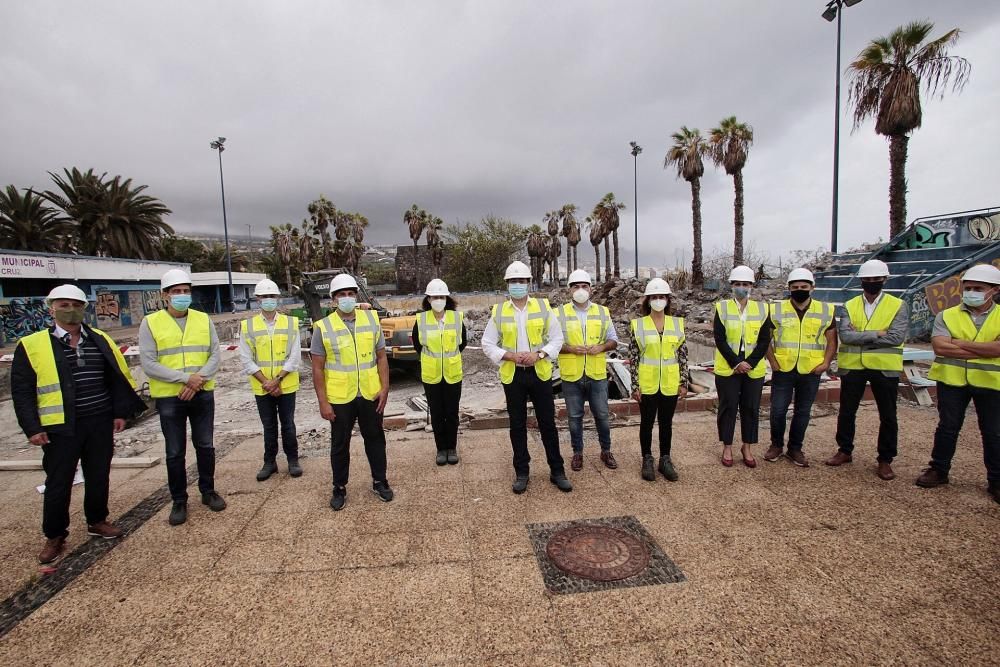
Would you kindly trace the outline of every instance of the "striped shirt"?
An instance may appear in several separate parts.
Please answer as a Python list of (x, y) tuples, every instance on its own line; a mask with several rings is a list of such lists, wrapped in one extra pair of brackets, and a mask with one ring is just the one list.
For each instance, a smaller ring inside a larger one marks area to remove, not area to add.
[(59, 336), (60, 331), (54, 332), (62, 347), (63, 353), (69, 364), (75, 389), (75, 409), (77, 417), (83, 417), (109, 413), (112, 411), (112, 403), (107, 381), (107, 362), (100, 350), (82, 328), (81, 335), (76, 349), (69, 344), (70, 334), (66, 332)]

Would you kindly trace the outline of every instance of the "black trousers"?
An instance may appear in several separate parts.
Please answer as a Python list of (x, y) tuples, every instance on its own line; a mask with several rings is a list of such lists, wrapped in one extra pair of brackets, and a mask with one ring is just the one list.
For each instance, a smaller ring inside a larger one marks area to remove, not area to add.
[(335, 416), (331, 431), (331, 465), (334, 486), (346, 486), (349, 478), (350, 460), (350, 444), (353, 427), (358, 422), (372, 476), (374, 482), (387, 481), (386, 474), (387, 465), (385, 436), (382, 424), (384, 418), (376, 410), (376, 402), (365, 399), (359, 395), (352, 402), (344, 404), (332, 404)]
[(436, 445), (438, 451), (456, 449), (459, 424), (459, 407), (462, 389), (461, 381), (454, 384), (449, 384), (443, 380), (434, 384), (423, 383), (426, 398), (428, 402), (432, 427)]
[(263, 428), (264, 436), (264, 461), (275, 462), (278, 451), (279, 421), (282, 447), (287, 460), (292, 461), (298, 460), (298, 448), (296, 428), (294, 418), (296, 399), (296, 391), (275, 397), (268, 394), (261, 396), (255, 396), (256, 404)]
[(513, 453), (513, 465), (516, 475), (525, 476), (529, 473), (530, 457), (527, 444), (527, 401), (531, 400), (550, 470), (552, 475), (561, 475), (565, 473), (564, 462), (559, 451), (558, 432), (555, 425), (555, 411), (551, 381), (544, 381), (539, 378), (533, 368), (516, 367), (512, 383), (503, 385), (505, 394), (509, 419), (509, 430)]
[(661, 456), (669, 456), (671, 451), (672, 437), (672, 421), (678, 400), (678, 395), (667, 396), (659, 392), (655, 394), (642, 394), (640, 402), (640, 423), (639, 436), (641, 450), (643, 457), (652, 455), (652, 431), (654, 422), (658, 421), (659, 449)]
[(897, 415), (898, 377), (887, 377), (881, 371), (865, 369), (866, 370), (851, 370), (841, 377), (841, 393), (836, 436), (836, 441), (841, 452), (851, 455), (854, 449), (856, 415), (867, 384), (871, 386), (878, 410), (880, 421), (877, 443), (878, 462), (891, 463), (897, 454), (898, 428)]
[(734, 374), (730, 376), (714, 376), (718, 395), (718, 408), (717, 423), (719, 440), (725, 445), (732, 445), (735, 433), (735, 427), (738, 415), (741, 428), (741, 439), (743, 444), (756, 444), (758, 440), (759, 414), (761, 396), (765, 378), (752, 378), (747, 374)]
[(76, 434), (49, 433), (49, 444), (43, 446), (43, 467), (46, 474), (42, 527), (45, 535), (48, 539), (67, 536), (70, 522), (69, 510), (73, 483), (78, 461), (81, 465), (85, 481), (84, 494), (84, 511), (87, 523), (91, 525), (106, 520), (108, 516), (109, 476), (114, 447), (113, 438), (113, 416), (109, 414), (76, 418)]
[(974, 402), (983, 444), (983, 456), (988, 482), (1000, 482), (1000, 391), (968, 386), (952, 386), (939, 381), (937, 385), (937, 400), (939, 416), (939, 422), (935, 432), (933, 448), (929, 465), (945, 474), (949, 472), (952, 459), (956, 450), (958, 437), (964, 421), (967, 408), (970, 401)]

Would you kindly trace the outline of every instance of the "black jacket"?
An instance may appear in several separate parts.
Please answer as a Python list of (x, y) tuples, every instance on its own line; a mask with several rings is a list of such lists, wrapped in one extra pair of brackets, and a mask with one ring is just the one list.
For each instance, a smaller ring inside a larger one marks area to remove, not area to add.
[[(60, 344), (50, 335), (49, 340), (53, 347), (55, 362), (60, 382), (64, 406), (65, 420), (63, 424), (43, 427), (38, 413), (36, 393), (37, 376), (29, 361), (27, 353), (21, 343), (16, 346), (10, 377), (12, 399), (18, 423), (28, 438), (45, 431), (58, 433), (71, 434), (75, 432), (75, 388), (71, 369)], [(145, 411), (147, 406), (136, 393), (120, 369), (111, 348), (103, 337), (94, 333), (90, 327), (84, 325), (90, 341), (94, 342), (106, 360), (110, 381), (109, 392), (111, 396), (114, 418), (129, 419)]]

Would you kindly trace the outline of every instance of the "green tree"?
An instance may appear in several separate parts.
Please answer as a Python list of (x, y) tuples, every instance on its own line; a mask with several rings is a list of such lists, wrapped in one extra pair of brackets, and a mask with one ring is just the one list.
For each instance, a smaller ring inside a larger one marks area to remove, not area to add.
[(934, 27), (930, 21), (916, 21), (896, 29), (888, 36), (873, 40), (848, 67), (851, 79), (849, 100), (854, 106), (854, 130), (869, 117), (875, 118), (875, 132), (889, 139), (890, 165), (889, 205), (890, 238), (903, 231), (906, 221), (906, 195), (907, 187), (905, 173), (909, 136), (923, 122), (919, 87), (924, 86), (927, 94), (943, 96), (950, 81), (952, 93), (961, 90), (969, 78), (972, 65), (963, 58), (949, 55), (947, 50), (957, 42), (961, 31), (953, 29), (936, 39), (926, 41)]
[(528, 233), (526, 229), (507, 219), (489, 215), (477, 223), (460, 224), (446, 227), (443, 234), (449, 242), (444, 251), (448, 254), (448, 270), (446, 280), (452, 290), (469, 291), (502, 289), (504, 285), (503, 277), (506, 266), (511, 262), (524, 256), (523, 247)]
[(331, 240), (330, 225), (336, 225), (338, 215), (338, 211), (335, 205), (322, 194), (318, 199), (310, 203), (307, 208), (312, 225), (310, 232), (318, 237), (319, 243), (322, 248), (322, 260), (325, 268), (332, 268), (335, 264)]
[(418, 290), (420, 285), (420, 280), (418, 254), (418, 242), (426, 226), (428, 217), (428, 213), (414, 204), (403, 213), (403, 222), (407, 226), (409, 235), (413, 244), (414, 280)]
[(204, 257), (206, 248), (202, 242), (171, 234), (163, 237), (159, 242), (159, 259), (166, 261), (185, 262), (194, 265)]
[(8, 185), (4, 191), (0, 191), (0, 247), (9, 249), (45, 252), (67, 252), (71, 250), (69, 243), (72, 237), (72, 228), (70, 223), (59, 216), (58, 212), (46, 206), (46, 200), (28, 188), (23, 194), (13, 185)]
[(743, 264), (744, 200), (743, 170), (747, 160), (749, 150), (753, 142), (753, 128), (745, 123), (738, 122), (734, 115), (721, 120), (719, 126), (709, 131), (709, 155), (716, 166), (722, 166), (727, 174), (733, 177), (735, 194), (734, 205), (734, 241), (733, 264), (735, 266)]
[(690, 183), (692, 200), (692, 222), (694, 239), (693, 244), (691, 281), (693, 286), (702, 287), (704, 283), (702, 263), (702, 224), (700, 190), (700, 179), (704, 174), (703, 157), (708, 153), (708, 147), (699, 130), (682, 126), (681, 130), (671, 135), (674, 142), (665, 156), (664, 169), (675, 166), (678, 177)]
[(572, 204), (566, 204), (560, 209), (559, 213), (562, 226), (561, 234), (566, 238), (567, 248), (567, 253), (568, 273), (579, 268), (577, 260), (577, 246), (581, 239), (581, 233), (580, 226), (575, 216), (577, 209), (576, 205)]
[(625, 204), (615, 200), (614, 193), (607, 193), (595, 206), (592, 213), (592, 217), (601, 227), (605, 245), (606, 268), (605, 273), (607, 280), (612, 258), (609, 254), (608, 238), (611, 237), (613, 243), (614, 277), (620, 277), (619, 247), (617, 233), (620, 223), (619, 211), (624, 210)]

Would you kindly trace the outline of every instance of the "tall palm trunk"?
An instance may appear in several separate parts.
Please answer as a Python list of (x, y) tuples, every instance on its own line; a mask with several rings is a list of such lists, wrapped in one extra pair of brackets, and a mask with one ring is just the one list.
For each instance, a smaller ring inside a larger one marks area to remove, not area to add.
[(285, 267), (285, 273), (287, 288), (290, 296), (292, 293), (292, 283), (290, 266), (286, 264)]
[(735, 193), (734, 212), (734, 251), (733, 262), (734, 266), (743, 265), (743, 253), (744, 203), (744, 191), (742, 170), (736, 170), (733, 175)]
[(604, 238), (605, 262), (605, 282), (611, 279), (611, 251), (609, 237), (611, 235), (606, 235)]
[(413, 249), (414, 283), (415, 287), (414, 288), (415, 292), (419, 291), (420, 287), (420, 275), (419, 269), (418, 246), (417, 239), (413, 239)]
[(553, 256), (553, 266), (555, 283), (557, 287), (559, 283), (559, 261), (558, 256)]
[(595, 281), (600, 282), (601, 271), (600, 270), (601, 263), (600, 262), (600, 244), (598, 243), (593, 245), (595, 253), (595, 260), (596, 266)]
[(617, 230), (618, 229), (614, 230), (612, 235), (614, 256), (614, 275), (616, 278), (620, 277), (619, 250), (618, 233), (617, 235)]
[(702, 223), (700, 193), (700, 179), (694, 177), (691, 181), (693, 225), (693, 244), (692, 275), (691, 277), (692, 285), (696, 287), (703, 287), (704, 281), (702, 262)]
[(907, 186), (905, 172), (909, 137), (905, 134), (890, 137), (890, 180), (889, 195), (890, 239), (904, 230), (906, 223), (906, 200)]

